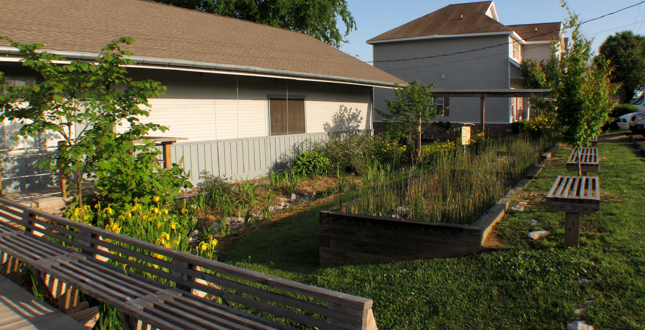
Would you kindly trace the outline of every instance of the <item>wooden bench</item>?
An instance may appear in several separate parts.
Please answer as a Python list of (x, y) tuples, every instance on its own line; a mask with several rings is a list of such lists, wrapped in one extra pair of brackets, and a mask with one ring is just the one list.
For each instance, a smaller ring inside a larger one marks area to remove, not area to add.
[(566, 165), (566, 170), (578, 172), (579, 164), (582, 175), (584, 176), (588, 173), (594, 173), (599, 171), (599, 165), (598, 152), (597, 148), (585, 147), (581, 148), (574, 148), (567, 160)]
[(590, 145), (594, 147), (597, 146), (598, 142), (598, 137), (597, 135), (593, 137), (589, 140)]
[(579, 244), (579, 228), (580, 218), (582, 213), (592, 213), (597, 212), (600, 208), (600, 193), (598, 177), (574, 176), (558, 176), (546, 197), (546, 205), (549, 210), (555, 212), (565, 212), (565, 246), (577, 247)]
[[(188, 254), (53, 215), (0, 198), (0, 251), (32, 267), (52, 292), (59, 297), (73, 295), (76, 290), (118, 309), (125, 326), (130, 328), (191, 329), (295, 329), (291, 326), (306, 325), (323, 329), (377, 329), (372, 310), (372, 300), (312, 286), (268, 275)], [(269, 320), (268, 314), (282, 321)], [(71, 304), (78, 304), (76, 299)]]

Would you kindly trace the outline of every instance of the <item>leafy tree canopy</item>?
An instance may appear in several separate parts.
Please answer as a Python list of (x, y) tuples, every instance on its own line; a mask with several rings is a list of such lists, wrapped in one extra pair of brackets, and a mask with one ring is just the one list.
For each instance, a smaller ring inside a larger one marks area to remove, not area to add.
[(627, 103), (633, 98), (635, 90), (641, 87), (645, 84), (645, 37), (640, 35), (635, 35), (630, 31), (623, 31), (607, 38), (599, 48), (599, 57), (602, 57), (610, 61), (613, 71), (611, 75), (611, 81), (620, 85), (619, 94), (623, 103)]
[(417, 80), (411, 82), (405, 87), (397, 85), (397, 89), (395, 90), (396, 100), (385, 100), (388, 107), (389, 113), (375, 109), (384, 119), (388, 134), (394, 138), (407, 137), (415, 140), (417, 154), (420, 158), (421, 146), (422, 122), (429, 122), (433, 119), (443, 115), (445, 109), (438, 109), (430, 92), (435, 84), (425, 86), (421, 85), (419, 81)]
[[(213, 0), (150, 0), (150, 1), (163, 3), (241, 19), (272, 26), (291, 30), (308, 34), (326, 43), (338, 48), (344, 39), (351, 31), (356, 29), (356, 23), (351, 13), (348, 9), (346, 0)], [(342, 20), (346, 31), (342, 34), (338, 27), (338, 19)]]
[[(67, 62), (64, 58), (42, 50), (43, 44), (22, 44), (0, 35), (19, 51), (23, 57), (22, 65), (40, 74), (42, 82), (34, 86), (9, 87), (0, 84), (0, 120), (12, 120), (23, 124), (15, 138), (31, 136), (49, 132), (57, 134), (62, 140), (56, 155), (47, 160), (51, 171), (57, 170), (66, 175), (75, 174), (77, 201), (81, 203), (81, 180), (86, 175), (98, 177), (96, 184), (106, 197), (128, 202), (136, 196), (146, 203), (153, 196), (172, 198), (181, 186), (188, 186), (181, 168), (174, 168), (171, 172), (155, 168), (156, 157), (159, 152), (152, 144), (135, 144), (151, 131), (166, 131), (166, 127), (151, 123), (143, 123), (138, 119), (149, 115), (149, 98), (162, 96), (167, 88), (154, 80), (134, 81), (128, 76), (125, 66), (135, 63), (125, 57), (132, 55), (129, 51), (121, 49), (121, 44), (130, 45), (134, 40), (130, 38), (122, 38), (113, 41), (104, 48), (95, 63), (78, 60)], [(0, 83), (4, 77), (0, 72)]]
[[(608, 60), (600, 57), (595, 61), (591, 61), (593, 54), (591, 48), (591, 41), (585, 38), (580, 29), (580, 22), (577, 15), (569, 10), (569, 17), (565, 23), (565, 28), (572, 29), (570, 45), (566, 45), (566, 52), (559, 59), (556, 44), (552, 44), (550, 62), (543, 67), (539, 65), (533, 65), (533, 73), (539, 86), (545, 86), (551, 89), (549, 97), (553, 102), (546, 102), (547, 107), (542, 109), (553, 122), (556, 128), (561, 134), (563, 142), (571, 144), (577, 147), (586, 146), (591, 138), (601, 132), (602, 127), (609, 119), (609, 114), (614, 106), (611, 96), (618, 89), (610, 80), (611, 71)], [(563, 0), (563, 6), (568, 8)]]

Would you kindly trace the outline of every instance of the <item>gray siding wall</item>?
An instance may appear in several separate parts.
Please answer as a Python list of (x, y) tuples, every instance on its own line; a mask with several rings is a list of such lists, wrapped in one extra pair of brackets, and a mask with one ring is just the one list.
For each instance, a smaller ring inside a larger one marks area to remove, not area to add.
[(176, 144), (172, 146), (172, 163), (179, 163), (183, 160), (183, 167), (190, 172), (190, 181), (194, 184), (198, 183), (201, 171), (206, 171), (216, 176), (238, 179), (251, 179), (262, 176), (266, 176), (269, 172), (286, 168), (297, 155), (308, 147), (308, 141), (317, 142), (328, 138), (328, 133), (318, 133), (314, 134), (303, 134), (273, 137), (212, 141)]
[(528, 59), (532, 59), (537, 61), (546, 60), (550, 59), (550, 44), (527, 44), (522, 46), (522, 52), (523, 58)]
[[(426, 40), (373, 44), (373, 50), (375, 66), (406, 81), (418, 80), (425, 84), (436, 83), (436, 88), (467, 89), (479, 88), (483, 89), (498, 88), (509, 88), (509, 75), (508, 66), (509, 60), (508, 35), (495, 36), (459, 38), (441, 38)], [(440, 117), (436, 120), (456, 122), (479, 122), (479, 114), (480, 102), (478, 98), (450, 98), (450, 117)], [(488, 98), (486, 102), (486, 123), (509, 123), (509, 103), (507, 99), (496, 99)], [(384, 99), (394, 99), (393, 91), (375, 89), (374, 108), (381, 110), (387, 110)], [(378, 62), (386, 60), (415, 58), (435, 56), (451, 53), (467, 51), (491, 46), (495, 47), (475, 51), (462, 54), (407, 61), (387, 62)], [(376, 114), (375, 121), (383, 120)]]

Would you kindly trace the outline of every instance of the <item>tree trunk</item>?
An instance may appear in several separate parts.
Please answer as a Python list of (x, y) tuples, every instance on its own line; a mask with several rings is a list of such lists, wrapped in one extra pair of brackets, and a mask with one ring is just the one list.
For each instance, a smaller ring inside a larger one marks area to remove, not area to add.
[(419, 115), (419, 124), (416, 141), (415, 145), (417, 153), (417, 157), (420, 161), (422, 153), (421, 147), (422, 145), (422, 120)]

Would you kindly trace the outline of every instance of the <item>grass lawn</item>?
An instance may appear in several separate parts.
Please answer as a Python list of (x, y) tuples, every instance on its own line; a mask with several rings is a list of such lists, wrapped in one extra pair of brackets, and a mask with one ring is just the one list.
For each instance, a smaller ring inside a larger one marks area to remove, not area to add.
[[(498, 248), (492, 252), (461, 258), (354, 264), (329, 267), (318, 266), (318, 211), (332, 206), (333, 202), (304, 211), (243, 239), (219, 256), (220, 261), (306, 283), (373, 299), (375, 315), (379, 329), (565, 329), (567, 323), (576, 320), (585, 320), (597, 329), (644, 329), (645, 324), (645, 160), (626, 139), (615, 139), (599, 143), (599, 153), (603, 160), (598, 173), (602, 195), (601, 210), (595, 214), (583, 215), (581, 223), (581, 246), (577, 249), (564, 249), (564, 213), (550, 213), (544, 207), (544, 197), (557, 175), (572, 175), (564, 167), (564, 160), (571, 150), (561, 150), (543, 171), (513, 202), (525, 204), (524, 212), (511, 212), (497, 226), (491, 239)], [(527, 233), (533, 230), (549, 230), (551, 235), (536, 242), (528, 238)], [(532, 219), (539, 221), (537, 225), (530, 224)]]

